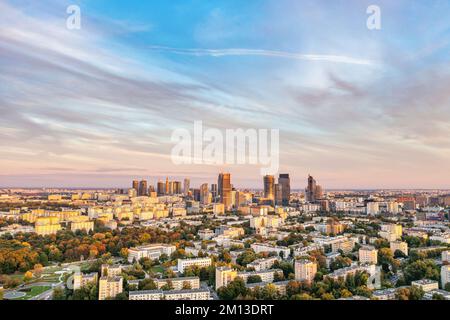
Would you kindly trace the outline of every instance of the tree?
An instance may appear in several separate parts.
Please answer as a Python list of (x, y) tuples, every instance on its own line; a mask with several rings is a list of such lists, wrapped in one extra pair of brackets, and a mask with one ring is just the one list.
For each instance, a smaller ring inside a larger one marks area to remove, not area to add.
[(184, 280), (182, 289), (192, 289), (191, 283), (189, 281), (185, 281)]
[(24, 275), (23, 280), (26, 282), (31, 281), (33, 277), (33, 273), (31, 271), (27, 271)]
[(120, 251), (120, 255), (123, 259), (127, 259), (128, 257), (128, 249), (126, 248), (122, 248)]
[(323, 295), (322, 293), (321, 299), (324, 300), (333, 300), (335, 299), (333, 295), (330, 293), (324, 293)]
[(274, 282), (277, 282), (285, 280), (284, 274), (281, 272), (275, 272), (274, 275)]
[(449, 292), (450, 292), (450, 282), (448, 282), (447, 284), (446, 282), (444, 289)]
[(166, 284), (161, 287), (161, 290), (166, 291), (173, 290), (173, 285), (171, 280), (167, 280)]
[(409, 300), (409, 289), (407, 288), (398, 288), (395, 294), (396, 299), (399, 300)]
[(258, 275), (252, 275), (247, 278), (247, 283), (251, 284), (252, 283), (258, 283), (262, 282), (262, 280), (260, 276)]
[(53, 300), (66, 300), (67, 298), (64, 291), (61, 287), (58, 287), (53, 290), (52, 299)]
[(311, 300), (313, 299), (310, 295), (306, 293), (301, 293), (303, 294), (297, 294), (293, 296), (292, 295), (292, 300)]
[(157, 285), (155, 283), (152, 279), (144, 279), (139, 282), (138, 287), (139, 290), (153, 290), (157, 289)]
[(409, 300), (420, 300), (423, 298), (424, 294), (424, 292), (422, 288), (416, 286), (412, 286), (409, 291), (410, 291), (409, 296)]
[(436, 265), (433, 260), (426, 259), (428, 260), (418, 260), (411, 263), (405, 267), (404, 272), (405, 281), (409, 284), (412, 281), (423, 279), (429, 279), (439, 281), (440, 274), (438, 269)]
[(253, 250), (246, 250), (246, 251), (239, 255), (236, 259), (236, 263), (240, 265), (245, 267), (248, 264), (252, 262), (257, 259), (257, 256)]
[(402, 251), (397, 249), (394, 253), (394, 258), (405, 258), (408, 256)]
[(226, 286), (222, 287), (217, 290), (217, 292), (220, 298), (224, 300), (233, 300), (239, 296), (245, 297), (249, 292), (249, 289), (247, 288), (243, 279), (239, 277), (237, 277), (231, 282)]
[(33, 273), (36, 277), (40, 277), (43, 271), (43, 266), (40, 264), (35, 264), (33, 269)]

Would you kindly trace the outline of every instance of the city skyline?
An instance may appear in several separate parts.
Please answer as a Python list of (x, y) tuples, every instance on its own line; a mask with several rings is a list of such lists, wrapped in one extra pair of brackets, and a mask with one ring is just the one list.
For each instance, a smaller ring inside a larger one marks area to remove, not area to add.
[(273, 128), (280, 130), (280, 173), (289, 172), (293, 189), (304, 189), (304, 178), (309, 173), (318, 177), (325, 189), (450, 189), (450, 105), (449, 32), (450, 4), (444, 2), (422, 3), (406, 1), (376, 1), (381, 8), (382, 30), (368, 30), (366, 9), (373, 1), (351, 1), (351, 5), (325, 1), (217, 1), (213, 2), (181, 1), (143, 3), (139, 1), (75, 1), (81, 10), (81, 30), (66, 29), (67, 7), (73, 2), (48, 0), (30, 4), (23, 1), (5, 1), (0, 4), (0, 74), (2, 85), (0, 89), (0, 187), (126, 187), (133, 178), (169, 176), (179, 180), (190, 177), (193, 185), (214, 181), (220, 171), (231, 172), (234, 184), (246, 188), (261, 188), (262, 178), (257, 165), (174, 165), (170, 160), (171, 132), (182, 127), (191, 131), (194, 121), (202, 120), (205, 127), (220, 129)]

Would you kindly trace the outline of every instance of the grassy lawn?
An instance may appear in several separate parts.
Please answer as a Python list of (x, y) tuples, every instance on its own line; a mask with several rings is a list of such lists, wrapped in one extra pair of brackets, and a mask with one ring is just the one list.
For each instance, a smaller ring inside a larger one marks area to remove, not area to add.
[(27, 300), (40, 294), (52, 288), (50, 287), (52, 286), (35, 286), (28, 289), (18, 290), (26, 293), (27, 294), (23, 297), (15, 299), (16, 300)]
[(164, 268), (160, 265), (156, 266), (154, 266), (153, 265), (152, 270), (154, 273), (158, 273), (158, 272), (162, 273), (164, 272)]

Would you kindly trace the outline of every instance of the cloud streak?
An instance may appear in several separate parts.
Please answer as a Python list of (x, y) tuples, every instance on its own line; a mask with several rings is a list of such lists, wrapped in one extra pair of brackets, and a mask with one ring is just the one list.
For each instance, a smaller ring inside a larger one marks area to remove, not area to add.
[(340, 55), (312, 54), (305, 54), (274, 50), (252, 49), (237, 48), (219, 49), (183, 48), (176, 48), (161, 46), (148, 46), (148, 50), (177, 54), (181, 55), (218, 57), (235, 56), (256, 56), (291, 59), (307, 61), (318, 61), (334, 63), (339, 63), (356, 65), (369, 66), (373, 67), (378, 66), (377, 62), (371, 60), (354, 58), (352, 57)]

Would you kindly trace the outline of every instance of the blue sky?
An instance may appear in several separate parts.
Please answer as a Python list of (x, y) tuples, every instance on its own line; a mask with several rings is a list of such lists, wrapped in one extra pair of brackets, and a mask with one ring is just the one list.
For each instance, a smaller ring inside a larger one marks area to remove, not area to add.
[[(294, 0), (250, 1), (105, 1), (90, 1), (3, 1), (0, 5), (0, 122), (0, 186), (127, 186), (130, 179), (145, 177), (151, 181), (168, 176), (178, 180), (190, 175), (194, 184), (215, 181), (218, 171), (231, 171), (235, 186), (260, 187), (262, 182), (258, 166), (242, 165), (224, 166), (174, 165), (170, 160), (170, 133), (177, 128), (191, 129), (195, 120), (202, 120), (205, 126), (222, 129), (249, 128), (280, 128), (280, 171), (290, 173), (295, 187), (304, 187), (307, 174), (311, 173), (326, 188), (450, 188), (450, 1), (300, 1)], [(80, 5), (82, 30), (66, 29), (66, 7), (72, 4)], [(368, 30), (366, 8), (373, 3), (381, 8), (381, 30)]]

